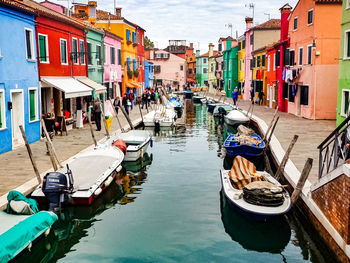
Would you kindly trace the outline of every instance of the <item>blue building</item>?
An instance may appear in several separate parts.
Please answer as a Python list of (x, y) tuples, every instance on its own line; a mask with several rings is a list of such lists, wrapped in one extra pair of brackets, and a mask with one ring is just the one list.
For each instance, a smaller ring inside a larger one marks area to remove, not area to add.
[(153, 86), (153, 82), (154, 78), (153, 73), (153, 63), (146, 60), (145, 61), (145, 88), (152, 88)]
[(19, 126), (22, 125), (30, 143), (40, 140), (40, 91), (38, 75), (37, 53), (35, 23), (35, 14), (33, 10), (17, 2), (8, 1), (4, 2), (0, 1), (0, 84), (0, 153), (10, 151), (18, 146), (23, 145), (23, 141)]

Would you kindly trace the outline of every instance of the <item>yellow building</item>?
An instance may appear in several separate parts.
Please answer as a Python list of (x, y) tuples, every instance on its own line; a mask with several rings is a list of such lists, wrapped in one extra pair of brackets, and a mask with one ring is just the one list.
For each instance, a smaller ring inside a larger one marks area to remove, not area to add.
[(265, 106), (266, 102), (267, 87), (266, 82), (266, 47), (264, 47), (253, 51), (252, 54), (253, 60), (251, 64), (252, 70), (252, 75), (253, 73), (252, 80), (253, 86), (255, 93), (255, 100), (258, 99), (258, 95), (261, 90), (264, 93), (263, 102), (260, 104)]
[(138, 88), (138, 76), (134, 72), (138, 70), (137, 51), (137, 25), (132, 23), (121, 16), (121, 8), (116, 8), (116, 14), (112, 14), (108, 12), (101, 10), (96, 10), (97, 5), (97, 1), (89, 1), (87, 6), (85, 5), (75, 5), (75, 14), (79, 16), (81, 14), (87, 17), (90, 23), (95, 24), (100, 27), (110, 32), (123, 38), (123, 40), (121, 43), (121, 53), (120, 55), (116, 49), (115, 52), (115, 59), (117, 62), (121, 54), (122, 75), (122, 93), (124, 94), (127, 88)]
[(245, 71), (245, 41), (246, 43), (244, 34), (242, 36), (238, 38), (238, 53), (237, 51), (238, 59), (238, 87), (240, 91), (241, 97), (242, 99), (244, 96), (244, 91)]

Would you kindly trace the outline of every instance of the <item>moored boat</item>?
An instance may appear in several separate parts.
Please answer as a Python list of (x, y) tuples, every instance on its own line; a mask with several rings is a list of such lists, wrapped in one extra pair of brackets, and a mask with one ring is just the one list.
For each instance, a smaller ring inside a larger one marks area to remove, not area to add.
[(187, 99), (191, 99), (193, 96), (193, 91), (189, 89), (185, 91), (187, 92), (183, 93), (185, 94), (185, 98)]
[(204, 98), (202, 96), (196, 95), (197, 96), (193, 96), (193, 97), (192, 100), (193, 98), (193, 103), (203, 103), (200, 101)]
[(279, 182), (266, 172), (258, 172), (252, 163), (240, 156), (237, 156), (234, 160), (231, 170), (221, 170), (220, 172), (223, 192), (229, 203), (243, 215), (251, 219), (259, 221), (265, 221), (275, 217), (280, 216), (288, 212), (291, 207), (291, 201), (288, 192), (282, 188)]
[(213, 103), (211, 103), (207, 104), (208, 112), (213, 113), (214, 110), (217, 105), (215, 102)]
[(225, 104), (216, 104), (216, 108), (215, 106), (213, 113), (214, 117), (218, 117), (222, 116), (222, 117), (226, 115), (229, 112), (233, 110), (233, 106)]
[(230, 156), (237, 156), (239, 155), (244, 157), (249, 156), (258, 156), (262, 155), (265, 148), (265, 144), (264, 142), (259, 135), (254, 134), (248, 135), (241, 135), (237, 136), (237, 135), (232, 134), (227, 137), (227, 138), (224, 143), (224, 146), (226, 150), (226, 154)]
[(232, 111), (228, 112), (228, 113), (224, 118), (226, 124), (233, 126), (237, 126), (243, 124), (243, 125), (247, 124), (249, 120), (248, 116), (236, 108), (235, 107)]
[(176, 115), (174, 109), (162, 109), (158, 110), (152, 111), (146, 114), (143, 119), (144, 125), (146, 127), (154, 127), (158, 125), (160, 126), (158, 127), (170, 127), (174, 125), (175, 123), (175, 119)]

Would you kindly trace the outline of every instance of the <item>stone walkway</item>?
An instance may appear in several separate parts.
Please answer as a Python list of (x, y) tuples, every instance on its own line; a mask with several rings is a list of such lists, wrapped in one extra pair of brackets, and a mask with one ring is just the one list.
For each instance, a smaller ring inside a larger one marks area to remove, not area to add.
[[(290, 114), (282, 112), (279, 112), (280, 118), (275, 130), (275, 135), (281, 144), (284, 150), (286, 151), (294, 135), (299, 135), (298, 140), (293, 149), (290, 158), (300, 172), (301, 172), (308, 157), (313, 158), (313, 166), (309, 178), (308, 178), (310, 182), (315, 183), (318, 179), (318, 160), (319, 152), (317, 148), (320, 143), (336, 128), (336, 124), (335, 120), (309, 120)], [(262, 119), (269, 125), (270, 121), (271, 121), (275, 110), (264, 106), (255, 105), (253, 114)], [(238, 102), (238, 107), (244, 110), (248, 110), (252, 102), (240, 100)], [(225, 102), (232, 103), (232, 99), (226, 98)], [(216, 95), (215, 100), (220, 99)]]
[[(29, 158), (26, 148), (22, 146), (14, 150), (0, 155), (0, 196), (36, 177)], [(91, 135), (90, 129), (88, 123), (81, 129), (74, 129), (68, 132), (68, 136), (64, 135), (62, 136), (54, 136), (53, 143), (60, 161), (64, 161), (75, 155), (84, 149), (92, 145), (93, 141)], [(49, 156), (46, 153), (45, 139), (41, 139), (40, 141), (30, 144), (40, 174), (52, 168)], [(141, 117), (138, 105), (130, 113), (131, 120), (135, 121)], [(97, 127), (93, 124), (95, 135), (97, 141), (101, 139), (105, 136), (105, 131), (102, 123), (102, 131), (95, 131)], [(119, 118), (123, 127), (129, 127), (126, 119), (120, 110), (119, 112)], [(115, 117), (112, 122), (111, 132), (121, 129), (120, 128)], [(148, 113), (144, 109), (143, 114)]]

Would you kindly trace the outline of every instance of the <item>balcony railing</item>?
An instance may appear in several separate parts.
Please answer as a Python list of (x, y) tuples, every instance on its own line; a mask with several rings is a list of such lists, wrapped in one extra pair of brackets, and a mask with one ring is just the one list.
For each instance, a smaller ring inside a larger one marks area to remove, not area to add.
[(346, 162), (349, 158), (350, 136), (350, 114), (325, 140), (318, 146), (319, 152), (319, 174), (318, 172), (319, 180), (323, 176), (327, 174)]

